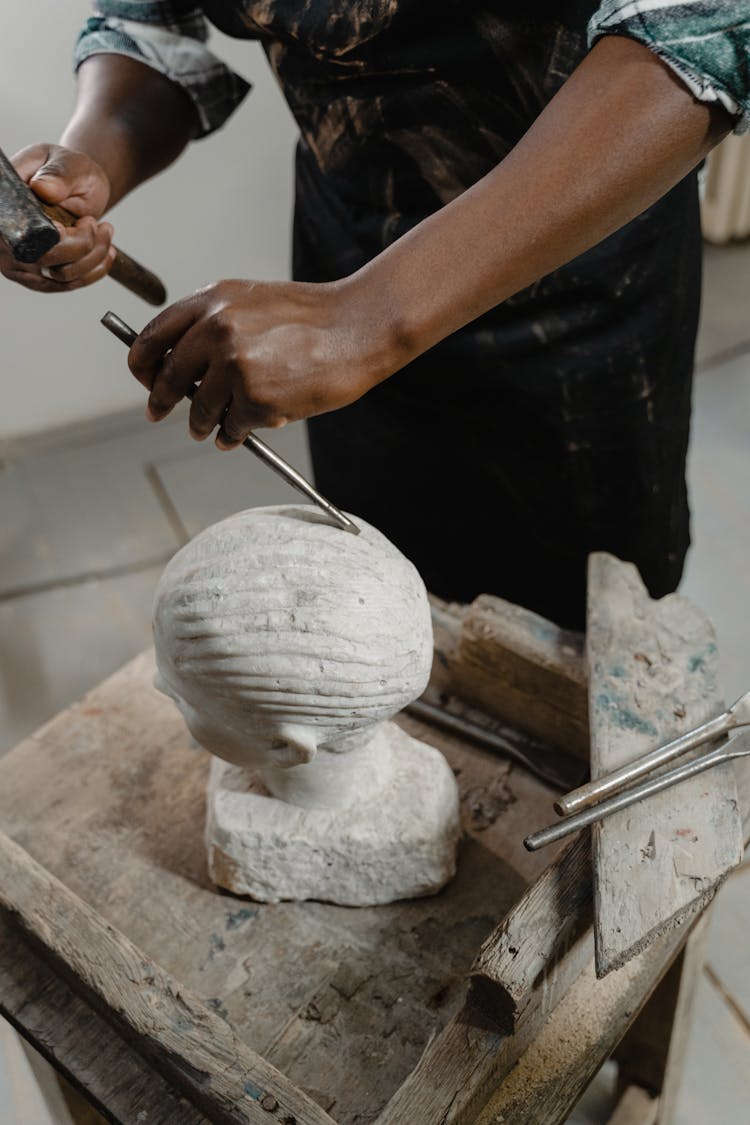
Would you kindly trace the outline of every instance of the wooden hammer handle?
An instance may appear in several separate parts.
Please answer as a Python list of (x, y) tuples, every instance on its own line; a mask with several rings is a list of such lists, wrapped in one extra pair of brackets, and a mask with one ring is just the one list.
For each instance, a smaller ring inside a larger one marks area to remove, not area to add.
[[(152, 305), (162, 305), (166, 300), (166, 288), (158, 277), (120, 250), (116, 248), (116, 257), (110, 270), (109, 276)], [(39, 201), (44, 212), (48, 217), (66, 227), (74, 226), (78, 218), (57, 205), (46, 204)]]

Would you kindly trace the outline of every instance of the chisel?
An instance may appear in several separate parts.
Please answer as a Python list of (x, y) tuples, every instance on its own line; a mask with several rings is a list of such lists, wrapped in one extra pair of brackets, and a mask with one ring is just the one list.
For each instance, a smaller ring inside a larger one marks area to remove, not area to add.
[[(310, 499), (342, 529), (358, 535), (360, 530), (354, 522), (323, 496), (297, 471), (264, 442), (251, 432), (241, 444), (281, 476), (291, 485)], [(101, 319), (101, 323), (119, 339), (129, 347), (133, 346), (138, 334), (115, 314), (109, 310)], [(187, 397), (192, 399), (197, 389), (197, 384), (186, 391)]]

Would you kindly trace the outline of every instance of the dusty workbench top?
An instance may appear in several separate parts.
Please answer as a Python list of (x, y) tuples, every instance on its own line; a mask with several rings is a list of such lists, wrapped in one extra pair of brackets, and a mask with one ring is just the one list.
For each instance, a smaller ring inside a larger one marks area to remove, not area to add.
[(153, 655), (147, 651), (0, 760), (0, 828), (93, 908), (233, 1025), (238, 1035), (334, 1114), (338, 1123), (371, 1121), (415, 1066), (428, 1039), (457, 1011), (465, 999), (467, 973), (480, 945), (553, 856), (526, 853), (521, 841), (530, 827), (550, 819), (553, 791), (498, 756), (402, 715), (400, 720), (409, 732), (441, 748), (458, 778), (465, 832), (455, 879), (440, 895), (373, 908), (348, 908), (316, 902), (261, 904), (218, 890), (208, 879), (203, 834), (208, 755), (194, 745), (173, 703), (152, 689)]

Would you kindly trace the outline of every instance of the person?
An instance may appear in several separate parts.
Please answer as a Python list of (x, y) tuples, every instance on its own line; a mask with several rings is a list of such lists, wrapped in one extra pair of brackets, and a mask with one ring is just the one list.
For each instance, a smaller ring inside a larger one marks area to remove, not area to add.
[(315, 482), (334, 503), (376, 525), (415, 563), (432, 593), (456, 602), (493, 592), (573, 629), (584, 627), (587, 554), (602, 549), (635, 563), (654, 598), (677, 588), (690, 538), (685, 476), (694, 342), (699, 309), (701, 246), (697, 168), (723, 135), (750, 125), (749, 0), (526, 0), (524, 4), (466, 0), (243, 0), (203, 3), (99, 0), (76, 45), (76, 109), (58, 144), (35, 144), (16, 155), (16, 167), (35, 192), (80, 217), (36, 265), (22, 265), (0, 251), (4, 276), (40, 292), (68, 291), (102, 278), (112, 262), (112, 227), (102, 219), (107, 207), (172, 162), (190, 141), (219, 127), (242, 100), (248, 86), (207, 50), (207, 20), (231, 36), (260, 39), (299, 126), (292, 282), (224, 279), (170, 305), (147, 326), (129, 352), (131, 371), (149, 390), (150, 418), (160, 421), (197, 381), (189, 422), (191, 435), (233, 450), (250, 429), (307, 419)]

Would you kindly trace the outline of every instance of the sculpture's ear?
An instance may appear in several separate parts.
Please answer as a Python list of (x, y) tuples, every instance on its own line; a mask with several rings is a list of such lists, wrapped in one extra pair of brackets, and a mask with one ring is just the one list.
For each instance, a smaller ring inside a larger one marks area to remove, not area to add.
[(272, 745), (272, 754), (275, 766), (282, 768), (308, 763), (317, 755), (317, 741), (314, 730), (308, 727), (290, 723), (284, 723), (279, 728), (278, 737)]

